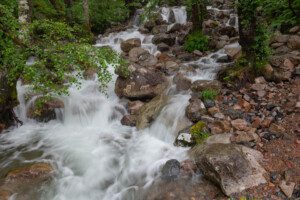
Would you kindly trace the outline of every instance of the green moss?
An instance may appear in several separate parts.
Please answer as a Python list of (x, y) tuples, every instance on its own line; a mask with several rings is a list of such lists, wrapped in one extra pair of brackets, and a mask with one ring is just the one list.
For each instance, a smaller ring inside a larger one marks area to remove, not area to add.
[(206, 51), (209, 50), (209, 38), (206, 36), (200, 31), (195, 31), (188, 35), (185, 41), (184, 46), (185, 50), (189, 52), (192, 52), (196, 50), (202, 51)]
[(190, 128), (190, 132), (192, 136), (192, 137), (196, 144), (200, 144), (204, 142), (205, 139), (209, 137), (210, 134), (207, 131), (206, 133), (205, 126), (206, 126), (204, 122), (203, 121), (199, 121)]
[(208, 100), (213, 100), (217, 97), (218, 93), (216, 90), (210, 89), (208, 89), (201, 92), (201, 98), (203, 101)]

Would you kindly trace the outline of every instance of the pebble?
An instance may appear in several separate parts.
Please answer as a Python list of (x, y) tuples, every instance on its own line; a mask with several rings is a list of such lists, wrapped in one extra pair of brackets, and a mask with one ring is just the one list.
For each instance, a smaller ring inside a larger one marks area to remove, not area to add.
[(291, 182), (288, 184), (287, 185), (286, 181), (282, 181), (279, 186), (284, 194), (288, 197), (290, 197), (288, 198), (292, 197), (293, 191), (294, 191), (295, 183)]

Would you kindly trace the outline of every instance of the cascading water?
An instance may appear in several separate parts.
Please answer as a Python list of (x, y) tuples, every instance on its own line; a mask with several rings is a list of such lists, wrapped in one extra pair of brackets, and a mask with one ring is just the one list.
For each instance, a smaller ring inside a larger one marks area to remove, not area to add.
[[(10, 129), (9, 133), (0, 135), (0, 163), (3, 173), (7, 172), (11, 167), (20, 166), (27, 163), (40, 162), (47, 162), (53, 165), (56, 172), (54, 180), (49, 184), (42, 186), (35, 192), (40, 200), (87, 200), (142, 199), (141, 193), (159, 177), (160, 169), (167, 160), (174, 159), (181, 161), (187, 158), (187, 148), (177, 147), (173, 145), (179, 129), (186, 119), (184, 112), (190, 98), (190, 94), (169, 94), (170, 100), (149, 128), (139, 131), (134, 128), (121, 125), (120, 121), (126, 110), (122, 102), (114, 93), (114, 87), (116, 76), (114, 76), (108, 87), (107, 96), (98, 91), (98, 80), (82, 80), (81, 90), (74, 86), (69, 89), (70, 96), (60, 97), (65, 104), (62, 120), (53, 120), (47, 123), (41, 123), (25, 118), (29, 103), (25, 103), (25, 97), (28, 86), (21, 85), (20, 81), (17, 88), (20, 104), (16, 109), (19, 117), (25, 122), (23, 126)], [(153, 54), (157, 53), (156, 47), (151, 41), (153, 36), (141, 34), (136, 26), (125, 31), (117, 33), (112, 33), (107, 37), (100, 38), (95, 46), (110, 46), (120, 53), (120, 41), (131, 38), (140, 38), (142, 42), (142, 47), (149, 50)], [(220, 66), (215, 62), (216, 58), (211, 55), (193, 63), (199, 65), (205, 64), (204, 59), (208, 60), (207, 68), (199, 68), (199, 72), (191, 79), (214, 79), (215, 71)], [(186, 10), (182, 8), (165, 9), (161, 15), (164, 15), (172, 9), (177, 23), (186, 23)], [(35, 199), (31, 196), (22, 193), (13, 195), (12, 199)], [(224, 52), (219, 52), (219, 56)]]

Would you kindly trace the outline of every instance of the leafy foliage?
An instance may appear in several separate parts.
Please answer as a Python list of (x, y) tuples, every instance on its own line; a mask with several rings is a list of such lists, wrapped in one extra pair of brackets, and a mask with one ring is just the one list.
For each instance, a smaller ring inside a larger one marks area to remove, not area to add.
[(195, 31), (188, 35), (185, 41), (184, 46), (185, 50), (189, 52), (192, 52), (196, 50), (203, 51), (207, 51), (209, 48), (209, 40), (207, 36), (203, 35), (203, 33), (199, 31)]
[(262, 15), (261, 4), (260, 0), (238, 0), (237, 7), (239, 16), (240, 24), (240, 42), (245, 58), (248, 62), (244, 67), (249, 67), (252, 71), (256, 73), (261, 70), (266, 63), (267, 59), (271, 52), (269, 46), (269, 34), (268, 27)]
[(298, 0), (290, 0), (291, 4), (289, 6), (289, 0), (261, 0), (260, 2), (263, 9), (263, 13), (265, 17), (274, 29), (275, 28), (281, 28), (282, 31), (286, 31), (287, 29), (300, 23), (300, 17), (296, 15), (297, 11), (299, 14), (300, 10), (300, 1)]
[[(91, 27), (93, 31), (100, 32), (102, 32), (107, 28), (112, 25), (125, 21), (129, 16), (129, 11), (125, 4), (124, 0), (105, 1), (93, 0), (89, 0), (90, 15)], [(73, 6), (72, 9), (72, 13), (76, 13), (77, 14), (73, 16), (75, 21), (80, 24), (83, 24), (83, 9), (82, 1), (76, 1)]]

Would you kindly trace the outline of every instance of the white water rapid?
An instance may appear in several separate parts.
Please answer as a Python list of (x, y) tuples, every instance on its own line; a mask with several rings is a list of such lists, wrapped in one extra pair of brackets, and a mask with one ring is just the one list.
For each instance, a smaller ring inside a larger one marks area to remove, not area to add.
[[(19, 118), (24, 121), (24, 125), (10, 129), (7, 133), (0, 135), (0, 168), (4, 172), (15, 166), (21, 166), (27, 163), (42, 162), (51, 163), (56, 171), (54, 179), (51, 184), (43, 185), (35, 191), (39, 199), (46, 200), (126, 200), (143, 199), (142, 192), (158, 178), (161, 168), (168, 159), (175, 159), (182, 161), (186, 159), (187, 148), (177, 147), (173, 144), (177, 135), (179, 126), (185, 119), (185, 109), (191, 94), (169, 94), (170, 100), (150, 127), (142, 131), (138, 131), (134, 128), (121, 125), (120, 120), (126, 112), (124, 104), (114, 93), (115, 75), (109, 84), (107, 96), (99, 92), (97, 79), (93, 80), (82, 80), (82, 86), (80, 90), (74, 86), (69, 89), (71, 95), (60, 97), (65, 105), (60, 120), (53, 120), (47, 123), (40, 123), (26, 118), (26, 112), (30, 103), (25, 101), (27, 86), (18, 84), (18, 96), (21, 104), (15, 109)], [(136, 26), (125, 31), (117, 33), (112, 33), (108, 36), (100, 38), (95, 46), (110, 46), (120, 53), (120, 41), (131, 38), (140, 38), (142, 42), (142, 47), (149, 50), (153, 54), (157, 53), (157, 48), (151, 41), (153, 36), (141, 34)], [(197, 74), (192, 76), (192, 79), (213, 79), (218, 66), (213, 55), (193, 63), (199, 65), (205, 65), (204, 59), (209, 59), (207, 67), (201, 68)], [(174, 13), (176, 22), (187, 23), (186, 10), (182, 7), (176, 8), (163, 8), (163, 17), (168, 17), (171, 9)], [(11, 199), (36, 199), (26, 194), (14, 194)], [(217, 56), (224, 55), (221, 50)]]

